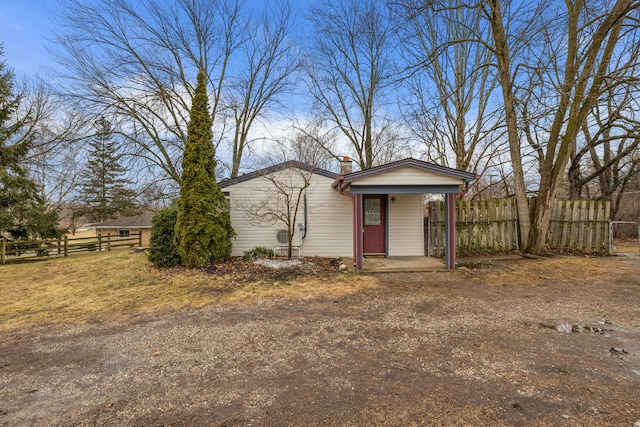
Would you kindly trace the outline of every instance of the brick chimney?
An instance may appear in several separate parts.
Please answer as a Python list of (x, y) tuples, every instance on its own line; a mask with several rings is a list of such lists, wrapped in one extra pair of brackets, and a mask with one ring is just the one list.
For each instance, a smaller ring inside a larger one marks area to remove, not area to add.
[(344, 156), (342, 160), (340, 160), (340, 175), (344, 175), (352, 173), (352, 161), (348, 156)]

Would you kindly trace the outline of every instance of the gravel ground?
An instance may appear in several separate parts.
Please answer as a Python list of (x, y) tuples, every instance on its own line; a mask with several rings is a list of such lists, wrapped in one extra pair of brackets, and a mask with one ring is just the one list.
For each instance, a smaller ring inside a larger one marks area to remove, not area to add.
[(370, 277), (378, 285), (353, 295), (310, 299), (272, 299), (140, 316), (122, 324), (102, 323), (13, 330), (0, 333), (0, 426), (33, 425), (129, 425), (133, 426), (206, 425), (224, 426), (249, 425), (289, 426), (294, 425), (607, 425), (631, 426), (640, 419), (640, 268), (639, 258), (592, 258), (589, 262), (601, 270), (554, 271), (554, 262), (531, 260), (479, 270), (462, 269), (454, 273), (386, 274)]

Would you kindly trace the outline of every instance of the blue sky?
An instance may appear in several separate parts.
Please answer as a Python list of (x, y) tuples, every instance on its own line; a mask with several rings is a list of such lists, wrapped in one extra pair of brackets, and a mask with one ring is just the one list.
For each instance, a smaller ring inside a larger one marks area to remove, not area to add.
[[(0, 0), (0, 42), (4, 47), (4, 57), (9, 67), (13, 68), (17, 78), (33, 77), (44, 72), (43, 67), (54, 65), (47, 50), (54, 33), (53, 12), (58, 8), (58, 0)], [(299, 7), (305, 12), (307, 6), (313, 2), (309, 0), (291, 0), (292, 5)], [(249, 0), (249, 3), (261, 4), (263, 0)]]
[(53, 24), (50, 18), (52, 9), (56, 8), (56, 0), (0, 0), (0, 41), (4, 47), (4, 57), (9, 67), (13, 68), (17, 78), (32, 77), (42, 73), (42, 68), (51, 63), (46, 47), (48, 43), (47, 39), (53, 36)]

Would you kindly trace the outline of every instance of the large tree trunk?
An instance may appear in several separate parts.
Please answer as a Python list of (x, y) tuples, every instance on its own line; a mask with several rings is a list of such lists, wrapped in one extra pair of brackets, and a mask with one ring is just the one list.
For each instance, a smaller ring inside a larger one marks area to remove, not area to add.
[(504, 29), (499, 0), (489, 0), (491, 11), (490, 18), (495, 46), (495, 54), (498, 62), (499, 78), (503, 95), (506, 117), (507, 132), (514, 177), (514, 187), (518, 213), (521, 247), (527, 247), (531, 224), (522, 163), (522, 158), (518, 131), (516, 111), (511, 75), (510, 58), (506, 35)]
[(525, 251), (530, 253), (539, 254), (544, 251), (552, 215), (553, 204), (557, 193), (558, 179), (552, 179), (552, 172), (543, 170), (542, 174), (540, 187), (537, 199), (535, 204), (527, 246), (525, 246)]
[[(532, 253), (540, 253), (544, 251), (553, 202), (558, 192), (558, 184), (563, 175), (571, 153), (575, 152), (577, 135), (594, 103), (601, 93), (609, 65), (618, 40), (624, 17), (630, 4), (630, 0), (618, 0), (610, 13), (598, 27), (589, 45), (584, 60), (579, 56), (579, 20), (583, 5), (581, 1), (569, 8), (569, 34), (564, 78), (559, 106), (551, 128), (541, 178), (538, 200), (534, 211), (532, 227), (526, 251)], [(582, 64), (581, 70), (578, 64)]]
[(580, 173), (580, 166), (579, 161), (574, 161), (571, 165), (568, 172), (569, 188), (569, 199), (574, 200), (580, 199), (582, 194), (582, 188), (583, 184), (581, 180)]

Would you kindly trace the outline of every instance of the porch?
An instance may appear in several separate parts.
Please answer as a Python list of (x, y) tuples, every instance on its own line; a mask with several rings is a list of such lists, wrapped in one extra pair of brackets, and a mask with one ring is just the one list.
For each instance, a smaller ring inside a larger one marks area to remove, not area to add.
[[(378, 256), (366, 256), (363, 262), (363, 270), (367, 272), (423, 272), (446, 271), (447, 269), (444, 259), (424, 256), (392, 256), (388, 257)], [(342, 260), (345, 265), (349, 266), (353, 266), (354, 262), (353, 258), (344, 258), (343, 256)]]
[[(352, 198), (353, 250), (353, 265), (356, 270), (381, 271), (431, 271), (435, 269), (454, 269), (456, 262), (456, 227), (455, 204), (456, 198), (462, 187), (467, 188), (470, 181), (477, 178), (474, 174), (437, 165), (410, 158), (368, 169), (351, 173), (351, 161), (346, 157), (341, 163), (341, 172), (332, 185), (339, 193)], [(445, 258), (444, 262), (424, 257), (424, 207), (422, 198), (424, 194), (443, 194), (445, 198), (446, 213), (445, 220)]]

